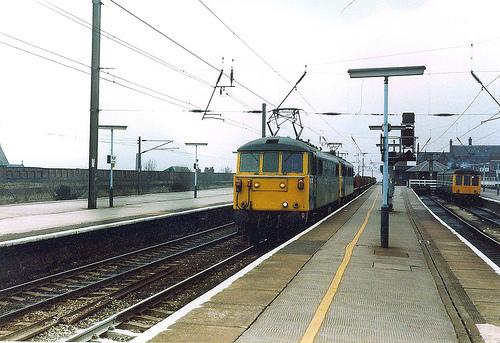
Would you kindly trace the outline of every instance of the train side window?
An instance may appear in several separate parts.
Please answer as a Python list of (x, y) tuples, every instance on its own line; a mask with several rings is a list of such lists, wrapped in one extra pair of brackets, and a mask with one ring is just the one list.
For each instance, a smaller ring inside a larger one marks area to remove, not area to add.
[(257, 152), (246, 152), (240, 154), (240, 172), (251, 172), (258, 173), (259, 171), (259, 155), (261, 155)]
[(470, 177), (471, 179), (470, 175), (464, 175), (464, 179), (463, 183), (465, 186), (469, 186), (471, 184), (470, 181)]
[(283, 157), (283, 162), (282, 169), (283, 173), (302, 173), (303, 171), (303, 154), (301, 153), (283, 152), (282, 159)]
[(264, 152), (263, 155), (263, 172), (278, 172), (278, 164), (279, 166), (278, 159), (278, 152)]
[(472, 176), (472, 185), (474, 186), (478, 186), (479, 184), (479, 177), (477, 176)]
[(462, 185), (462, 175), (456, 175), (456, 185)]
[(323, 162), (322, 160), (318, 160), (317, 176), (318, 175), (323, 175)]
[(316, 175), (317, 173), (317, 160), (316, 156), (310, 153), (308, 154), (309, 166), (309, 173), (312, 175)]

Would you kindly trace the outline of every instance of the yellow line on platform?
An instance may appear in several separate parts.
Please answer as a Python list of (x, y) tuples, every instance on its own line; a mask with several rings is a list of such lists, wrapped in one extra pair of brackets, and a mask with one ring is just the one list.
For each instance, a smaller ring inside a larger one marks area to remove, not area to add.
[(345, 271), (352, 256), (353, 250), (365, 228), (378, 197), (378, 192), (377, 194), (370, 209), (369, 209), (363, 222), (352, 241), (346, 246), (344, 257), (329, 287), (317, 309), (314, 316), (304, 334), (300, 342), (301, 343), (312, 343), (320, 329), (339, 286), (342, 280)]

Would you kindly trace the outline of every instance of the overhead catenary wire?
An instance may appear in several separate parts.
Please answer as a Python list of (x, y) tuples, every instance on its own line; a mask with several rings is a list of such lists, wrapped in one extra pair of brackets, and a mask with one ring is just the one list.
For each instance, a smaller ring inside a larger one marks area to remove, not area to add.
[[(461, 114), (457, 117), (457, 119), (444, 130), (444, 132), (435, 139), (432, 140), (436, 142), (448, 132), (451, 127), (457, 123), (468, 110), (477, 99), (483, 91), (483, 86), (476, 95)], [(482, 122), (475, 127), (467, 131), (467, 132), (460, 136), (461, 139), (465, 134), (466, 134), (474, 130), (483, 124)], [(493, 83), (500, 78), (500, 74), (488, 83), (487, 86), (491, 85)], [(444, 145), (443, 147), (438, 150), (441, 150), (447, 146), (448, 145)], [(495, 114), (490, 117), (490, 119), (497, 115), (498, 114)]]
[[(148, 22), (126, 8), (114, 0), (108, 0), (112, 3), (136, 19), (174, 44), (209, 67), (219, 72), (220, 70), (215, 66), (206, 60), (196, 53), (192, 51), (166, 34)], [(262, 100), (274, 106), (275, 106), (272, 102), (260, 95), (243, 84), (235, 79), (234, 82), (246, 90)], [(228, 77), (230, 76), (225, 73), (223, 74)]]
[[(309, 64), (312, 66), (318, 66), (325, 65), (352, 62), (384, 58), (416, 54), (432, 52), (439, 51), (450, 50), (462, 48), (466, 48), (470, 47), (470, 43), (463, 43), (465, 44), (460, 44), (441, 47), (425, 49), (413, 50), (388, 54), (363, 57), (336, 60), (324, 62)], [(474, 44), (480, 44), (495, 40), (500, 38), (500, 35), (494, 37), (473, 43)]]
[[(102, 36), (126, 48), (131, 50), (140, 55), (183, 75), (194, 80), (211, 87), (211, 83), (179, 67), (174, 65), (159, 57), (148, 52), (143, 49), (112, 34), (106, 31), (101, 29), (100, 32)], [(46, 1), (45, 4), (38, 0), (34, 0), (35, 2), (57, 14), (61, 15), (69, 20), (90, 30), (93, 30), (92, 24), (70, 12), (50, 2)]]
[[(294, 85), (288, 80), (275, 68), (260, 54), (253, 48), (230, 27), (210, 8), (201, 0), (198, 0), (203, 6), (208, 11), (225, 27), (243, 44), (256, 56), (270, 69), (281, 79), (290, 86)], [(308, 100), (304, 97), (302, 93), (297, 90), (297, 94), (303, 99), (305, 103), (315, 111), (317, 111)]]
[[(48, 61), (89, 75), (90, 66), (86, 65), (86, 64), (76, 60), (42, 47), (10, 35), (0, 32), (0, 34), (23, 43), (27, 45), (71, 62), (86, 68), (89, 70), (84, 70), (42, 55), (2, 41), (0, 43), (6, 46), (43, 59)], [(100, 72), (133, 85), (137, 87), (142, 88), (165, 97), (179, 102), (185, 104), (182, 105), (154, 95), (141, 90), (101, 76), (100, 78), (104, 80), (125, 88), (169, 103), (186, 109), (195, 106), (191, 103), (156, 90), (119, 76), (113, 73), (106, 71), (102, 71)]]

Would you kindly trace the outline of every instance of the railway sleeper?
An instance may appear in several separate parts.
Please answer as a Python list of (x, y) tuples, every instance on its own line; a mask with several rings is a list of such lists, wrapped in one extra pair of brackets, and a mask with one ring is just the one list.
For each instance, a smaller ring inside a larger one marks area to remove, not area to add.
[(143, 314), (155, 317), (161, 318), (165, 318), (169, 316), (174, 313), (174, 311), (170, 311), (158, 309), (151, 308), (143, 312)]
[(118, 341), (126, 341), (136, 337), (140, 335), (141, 334), (128, 330), (120, 329), (114, 328), (116, 329), (111, 329), (107, 331), (105, 335), (106, 337), (107, 338), (112, 339)]
[(118, 327), (119, 329), (132, 330), (140, 331), (141, 332), (150, 328), (153, 325), (143, 323), (143, 322), (132, 320), (125, 322), (120, 324)]

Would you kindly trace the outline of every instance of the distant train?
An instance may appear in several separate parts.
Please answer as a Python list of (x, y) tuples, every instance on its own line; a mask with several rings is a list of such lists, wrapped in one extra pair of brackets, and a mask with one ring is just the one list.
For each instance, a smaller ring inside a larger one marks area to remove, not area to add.
[(238, 149), (237, 164), (237, 171), (234, 178), (234, 200), (233, 205), (235, 221), (247, 235), (252, 243), (268, 238), (279, 238), (304, 225), (316, 214), (330, 212), (335, 204), (339, 204), (350, 198), (359, 190), (375, 183), (375, 178), (354, 176), (353, 167), (351, 163), (331, 153), (324, 152), (306, 142), (286, 137), (266, 137), (249, 142)]
[(480, 172), (469, 169), (452, 169), (437, 174), (437, 191), (451, 200), (464, 203), (480, 203), (481, 185), (481, 176)]

